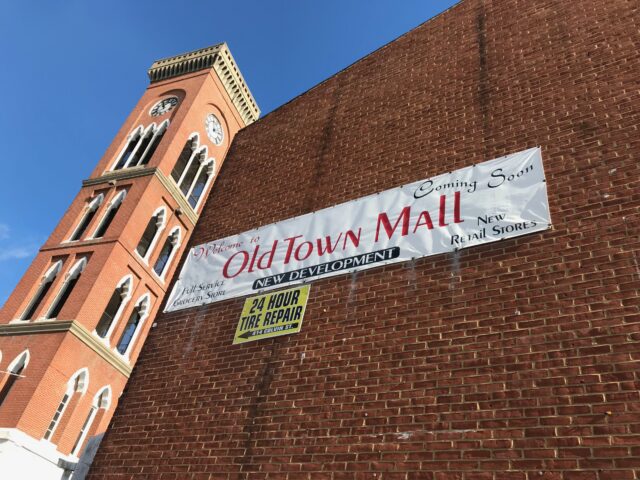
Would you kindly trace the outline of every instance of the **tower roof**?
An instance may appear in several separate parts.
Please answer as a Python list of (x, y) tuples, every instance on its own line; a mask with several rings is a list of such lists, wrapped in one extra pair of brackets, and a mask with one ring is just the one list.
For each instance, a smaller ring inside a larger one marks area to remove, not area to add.
[(178, 55), (161, 59), (154, 62), (148, 71), (149, 78), (152, 83), (198, 71), (212, 68), (216, 73), (246, 124), (252, 123), (259, 117), (260, 111), (226, 43), (223, 42), (212, 46)]

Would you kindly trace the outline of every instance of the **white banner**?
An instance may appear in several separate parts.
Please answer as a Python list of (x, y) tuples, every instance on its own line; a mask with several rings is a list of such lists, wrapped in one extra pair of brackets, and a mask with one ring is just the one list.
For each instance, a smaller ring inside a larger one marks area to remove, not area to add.
[(540, 149), (534, 148), (372, 195), (192, 248), (167, 303), (166, 312), (257, 293), (262, 291), (374, 267), (447, 252), (544, 230), (551, 227), (545, 180)]

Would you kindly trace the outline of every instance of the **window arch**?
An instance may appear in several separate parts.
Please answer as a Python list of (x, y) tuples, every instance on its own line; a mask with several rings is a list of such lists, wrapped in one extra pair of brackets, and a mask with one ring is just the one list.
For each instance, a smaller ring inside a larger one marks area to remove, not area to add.
[[(154, 126), (153, 135), (151, 139), (149, 144), (141, 152), (140, 157), (136, 165), (147, 165), (153, 155), (164, 135), (169, 125), (169, 120), (165, 120), (165, 121), (161, 123), (159, 127), (155, 128), (155, 123)], [(134, 164), (129, 166), (135, 166)]]
[(150, 306), (150, 296), (147, 292), (138, 300), (130, 316), (117, 344), (117, 351), (122, 355), (129, 356), (132, 345), (133, 345), (139, 333), (141, 325), (149, 314)]
[(133, 284), (133, 276), (127, 275), (118, 283), (96, 327), (95, 332), (100, 338), (109, 338), (119, 318), (131, 295)]
[(99, 410), (106, 410), (110, 407), (112, 392), (110, 386), (105, 386), (95, 395), (89, 412), (80, 430), (77, 438), (71, 451), (72, 455), (78, 456), (83, 443), (90, 430)]
[(76, 241), (80, 239), (95, 216), (99, 207), (102, 203), (104, 199), (104, 195), (101, 193), (93, 198), (87, 205), (84, 213), (80, 221), (70, 237), (68, 241)]
[(43, 438), (46, 440), (50, 440), (67, 408), (69, 402), (73, 396), (77, 393), (83, 394), (87, 391), (89, 379), (89, 373), (87, 368), (85, 367), (74, 374), (67, 383), (67, 387), (63, 396), (45, 433)]
[(138, 126), (128, 137), (127, 143), (121, 152), (117, 160), (114, 165), (113, 170), (118, 170), (124, 168), (137, 146), (141, 138), (143, 131), (143, 126)]
[(166, 207), (159, 207), (153, 214), (143, 233), (136, 250), (139, 256), (146, 260), (151, 253), (161, 233), (165, 226), (166, 218)]
[(194, 182), (203, 162), (205, 161), (208, 149), (204, 146), (197, 150), (191, 158), (178, 182), (178, 186), (183, 195), (187, 196)]
[(28, 349), (26, 349), (13, 360), (7, 369), (7, 376), (5, 381), (0, 390), (0, 407), (4, 402), (12, 389), (22, 376), (22, 374), (28, 365), (30, 358), (30, 353)]
[(180, 227), (175, 227), (169, 234), (155, 263), (153, 269), (156, 274), (163, 279), (168, 267), (180, 244), (181, 235), (181, 231)]
[(121, 153), (113, 168), (115, 170), (143, 165), (147, 164), (153, 155), (159, 143), (163, 137), (170, 123), (168, 119), (158, 126), (154, 122), (145, 129), (141, 126), (137, 127), (129, 136), (127, 144)]
[(58, 293), (58, 294), (44, 317), (46, 319), (56, 318), (63, 307), (78, 281), (87, 263), (86, 257), (77, 261), (66, 276), (63, 284)]
[(178, 184), (193, 154), (195, 153), (199, 146), (199, 133), (192, 133), (183, 148), (172, 170), (171, 175), (174, 181)]
[(24, 312), (20, 317), (21, 320), (31, 320), (36, 313), (42, 302), (50, 289), (62, 267), (62, 260), (58, 260), (46, 271), (33, 297)]
[(121, 190), (113, 199), (110, 203), (98, 226), (93, 234), (91, 238), (95, 239), (103, 237), (118, 211), (123, 201), (126, 196), (127, 190)]
[(202, 164), (197, 175), (196, 176), (190, 190), (186, 196), (189, 203), (195, 211), (198, 207), (202, 196), (209, 184), (215, 172), (215, 161), (213, 158), (209, 158), (206, 162)]

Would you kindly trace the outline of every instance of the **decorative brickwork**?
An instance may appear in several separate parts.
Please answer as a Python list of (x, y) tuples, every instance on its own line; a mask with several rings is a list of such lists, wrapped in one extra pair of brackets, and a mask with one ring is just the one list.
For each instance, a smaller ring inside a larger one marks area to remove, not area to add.
[(93, 467), (91, 479), (242, 479), (615, 480), (637, 479), (640, 475), (640, 335), (638, 178), (640, 174), (639, 2), (625, 0), (568, 2), (564, 1), (466, 0), (365, 58), (239, 132), (189, 244), (199, 244), (530, 147), (541, 146), (554, 225), (553, 230), (443, 255), (314, 282), (300, 334), (231, 346), (243, 298), (158, 316)]

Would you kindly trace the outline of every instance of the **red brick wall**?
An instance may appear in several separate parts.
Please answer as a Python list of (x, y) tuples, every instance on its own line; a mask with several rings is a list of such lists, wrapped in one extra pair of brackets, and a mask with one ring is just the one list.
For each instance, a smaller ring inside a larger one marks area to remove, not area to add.
[(243, 298), (159, 316), (94, 464), (91, 478), (350, 479), (632, 479), (640, 477), (640, 338), (638, 244), (639, 106), (638, 2), (630, 1), (545, 1), (467, 0), (334, 76), (239, 133), (190, 243), (198, 244), (534, 146), (542, 146), (554, 228), (546, 232), (313, 283), (302, 333), (238, 346), (231, 345)]

